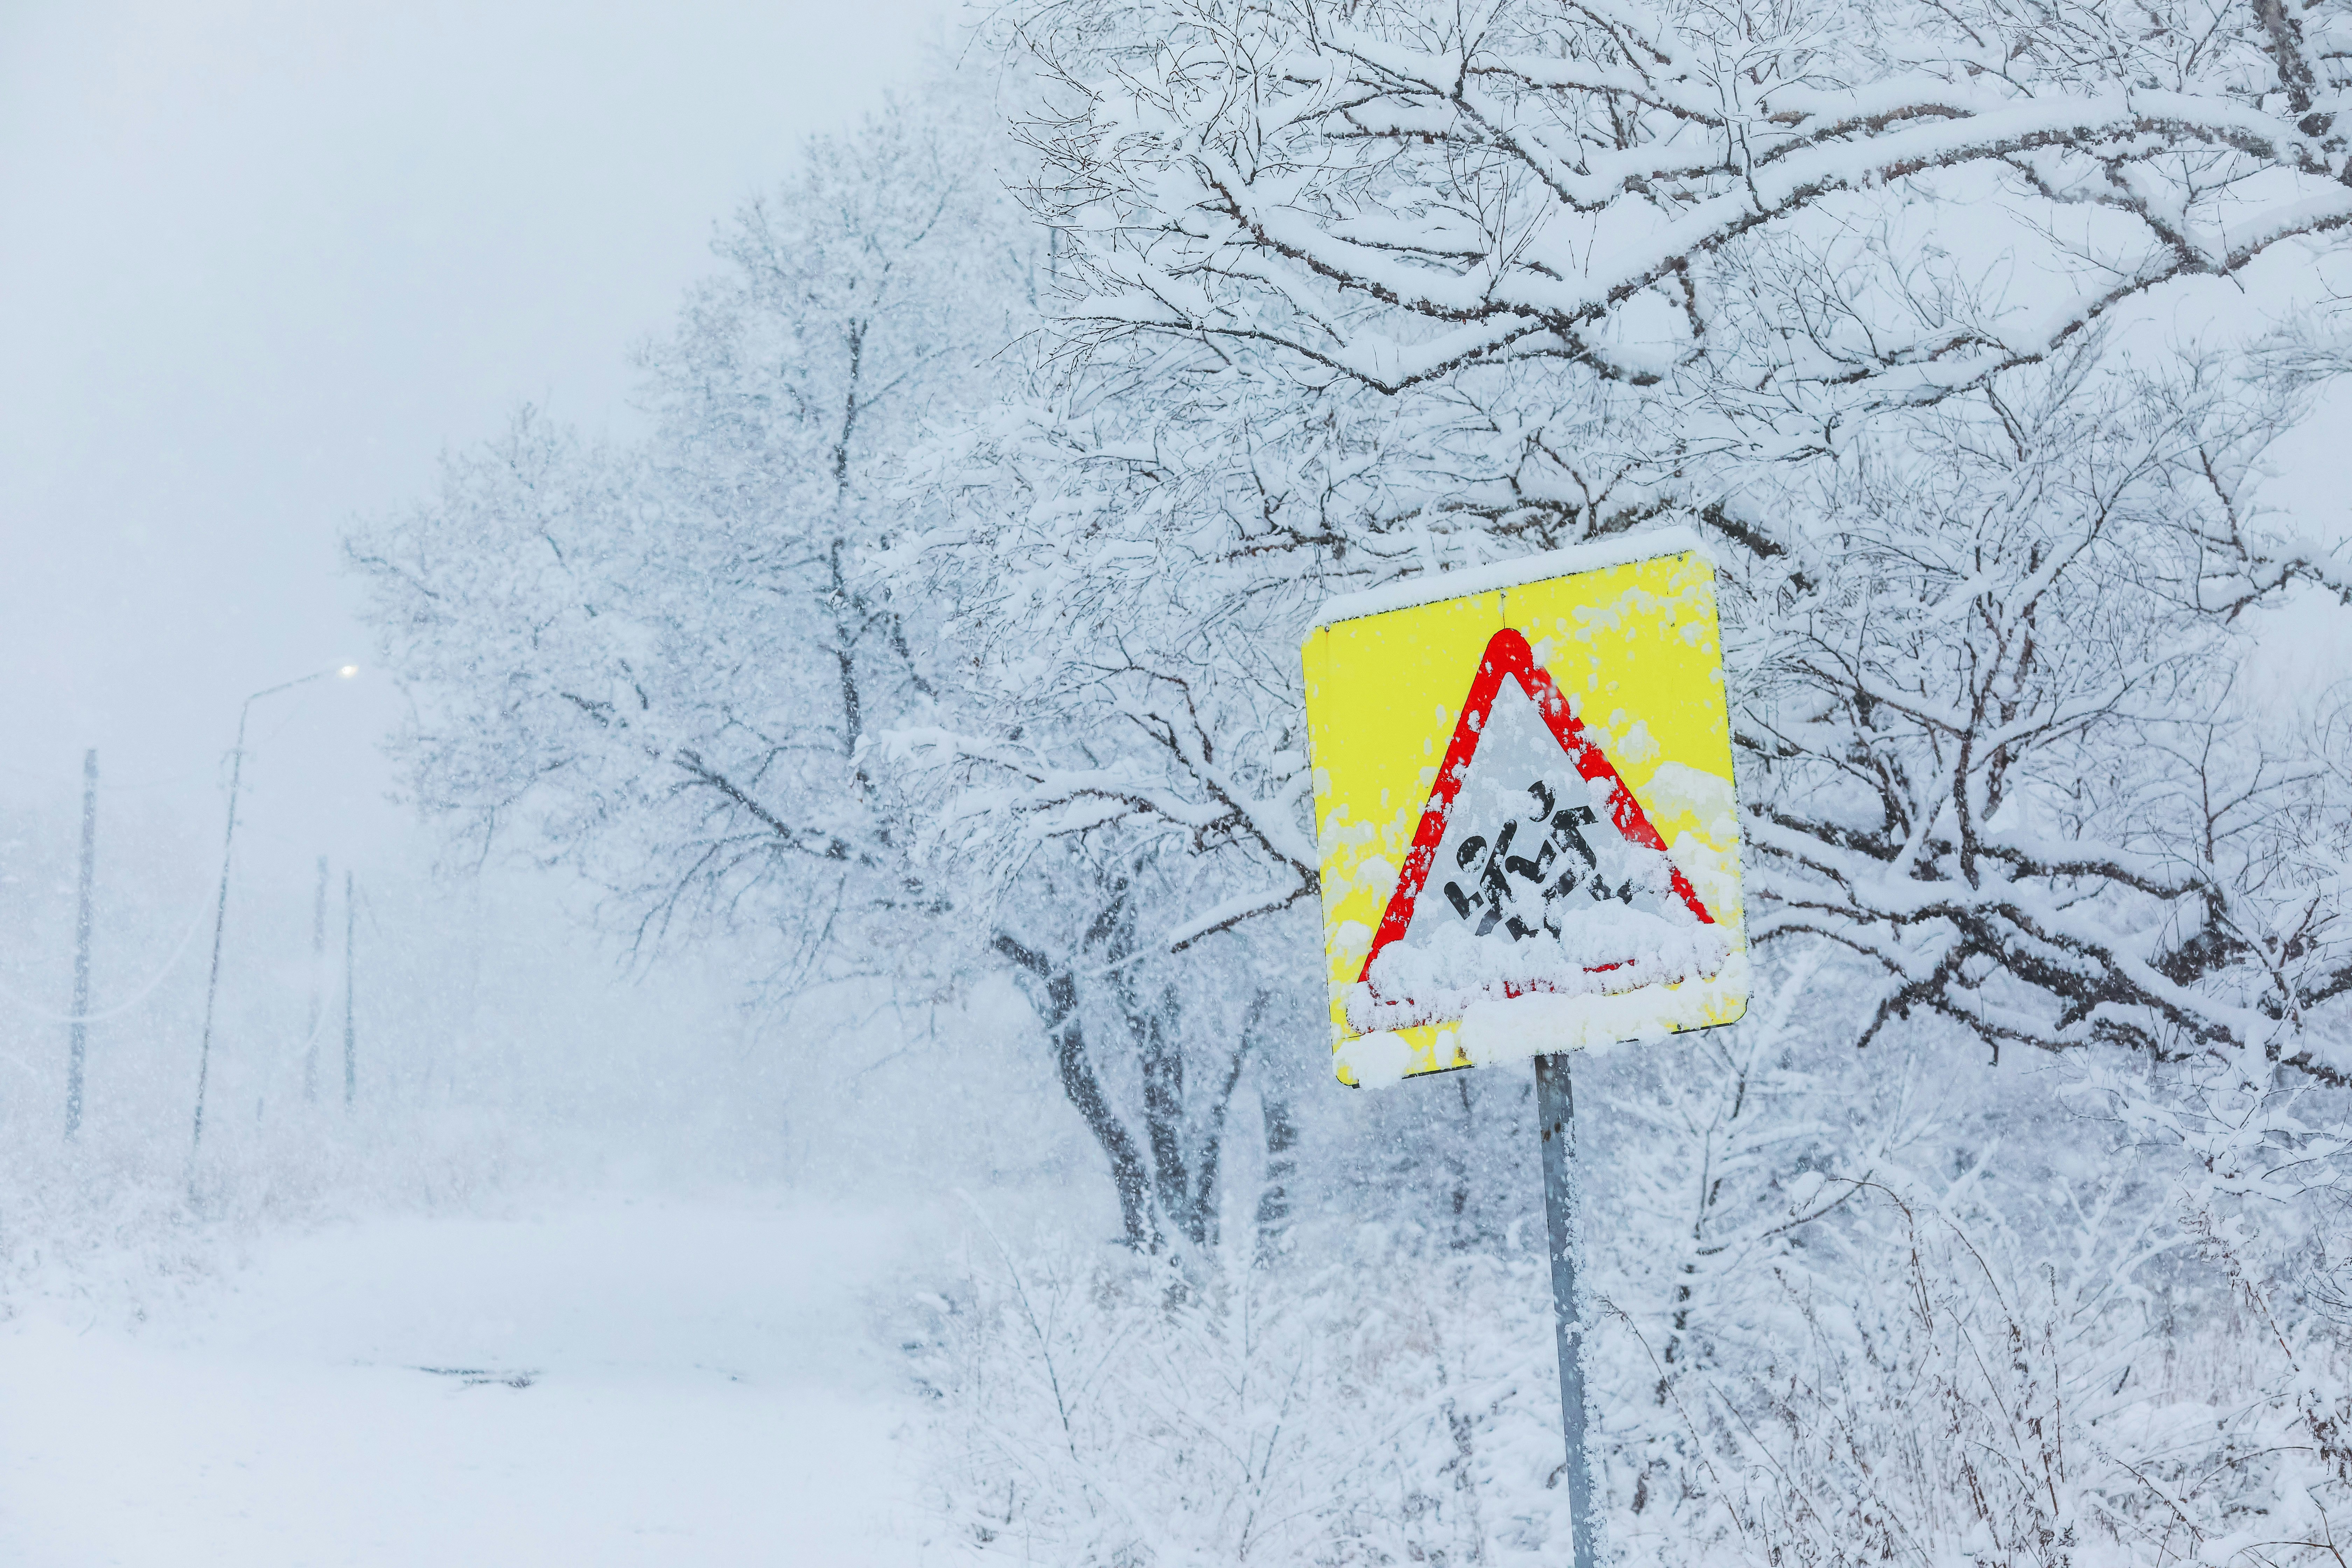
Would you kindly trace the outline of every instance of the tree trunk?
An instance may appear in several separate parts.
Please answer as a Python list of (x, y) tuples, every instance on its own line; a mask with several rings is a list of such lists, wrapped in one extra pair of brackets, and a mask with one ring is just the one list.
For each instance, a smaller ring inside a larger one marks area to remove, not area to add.
[(1000, 931), (994, 937), (994, 948), (1034, 978), (1043, 994), (1039, 1007), (1045, 1028), (1055, 1039), (1057, 1069), (1064, 1091), (1107, 1156), (1120, 1205), (1126, 1244), (1139, 1250), (1158, 1251), (1163, 1243), (1151, 1201), (1150, 1177), (1132, 1138), (1109, 1106), (1086, 1049), (1078, 1008), (1076, 975), (1068, 966), (1055, 967), (1044, 954)]
[(1205, 1241), (1200, 1216), (1192, 1201), (1183, 1135), (1185, 1086), (1183, 1055), (1180, 1034), (1171, 1018), (1172, 996), (1163, 994), (1160, 1005), (1139, 1015), (1129, 1014), (1129, 1026), (1138, 1032), (1147, 1136), (1151, 1149), (1157, 1201), (1169, 1221), (1197, 1245)]
[(1205, 1247), (1214, 1247), (1220, 1240), (1218, 1183), (1221, 1175), (1223, 1142), (1231, 1102), (1244, 1064), (1255, 1050), (1256, 1031), (1271, 999), (1268, 993), (1261, 991), (1254, 999), (1215, 1096), (1204, 1118), (1195, 1165), (1196, 1173), (1191, 1205), (1196, 1241)]
[(1260, 1087), (1260, 1098), (1266, 1166), (1255, 1215), (1256, 1260), (1261, 1267), (1273, 1262), (1286, 1249), (1291, 1209), (1290, 1185), (1296, 1177), (1298, 1134), (1286, 1098), (1270, 1087)]

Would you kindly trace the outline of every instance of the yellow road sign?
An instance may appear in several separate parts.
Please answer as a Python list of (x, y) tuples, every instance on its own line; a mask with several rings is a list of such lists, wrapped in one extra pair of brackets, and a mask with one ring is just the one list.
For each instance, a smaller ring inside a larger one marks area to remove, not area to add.
[(1734, 1022), (1745, 1010), (1748, 988), (1737, 814), (1713, 569), (1696, 532), (1678, 529), (1402, 584), (1328, 604), (1303, 647), (1334, 1043), (1340, 1079), (1360, 1084)]

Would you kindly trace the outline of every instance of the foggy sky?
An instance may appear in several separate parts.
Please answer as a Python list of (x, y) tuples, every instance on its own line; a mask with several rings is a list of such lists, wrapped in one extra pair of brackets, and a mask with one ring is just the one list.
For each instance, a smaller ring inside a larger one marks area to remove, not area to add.
[[(709, 268), (710, 225), (784, 169), (800, 137), (845, 123), (912, 73), (942, 36), (942, 1), (677, 0), (662, 5), (450, 4), (424, 0), (11, 0), (0, 8), (0, 804), (73, 805), (83, 747), (98, 746), (110, 791), (168, 803), (216, 834), (225, 755), (246, 693), (367, 652), (335, 550), (348, 518), (406, 504), (428, 485), (437, 452), (488, 436), (521, 397), (593, 428), (625, 422), (628, 344), (663, 326), (684, 285)], [(393, 780), (376, 745), (400, 711), (390, 683), (373, 672), (354, 686), (318, 683), (255, 709), (239, 860), (254, 876), (298, 876), (320, 851), (361, 866), (422, 859), (424, 834), (383, 797)]]

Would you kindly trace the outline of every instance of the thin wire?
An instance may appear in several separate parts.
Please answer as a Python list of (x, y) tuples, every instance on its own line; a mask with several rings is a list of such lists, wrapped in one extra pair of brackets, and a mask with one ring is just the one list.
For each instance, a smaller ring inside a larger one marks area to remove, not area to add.
[(308, 1035), (285, 1055), (289, 1060), (296, 1051), (307, 1053), (311, 1047), (324, 1037), (330, 1017), (332, 1012), (331, 1003), (350, 982), (347, 975), (342, 983), (320, 991), (318, 1016)]
[[(202, 925), (207, 898), (197, 906), (195, 917), (163, 966), (127, 1001), (101, 1011), (79, 1015), (54, 1013), (0, 985), (0, 1000), (6, 1000), (25, 1013), (47, 1022), (65, 1025), (94, 1023), (117, 1016), (139, 1005), (169, 976)], [(298, 700), (286, 720), (262, 738), (264, 742), (276, 738), (301, 713), (304, 702)], [(167, 784), (184, 782), (209, 769), (216, 773), (220, 763), (216, 761)], [(265, 695), (319, 678), (313, 675), (257, 695)], [(146, 787), (163, 787), (161, 783), (154, 785), (116, 785), (111, 788), (125, 792)], [(110, 786), (100, 784), (99, 793), (109, 793)]]
[(0, 998), (12, 1003), (23, 1011), (47, 1022), (65, 1024), (91, 1023), (119, 1016), (140, 1005), (167, 978), (202, 927), (210, 898), (209, 892), (197, 907), (195, 916), (170, 957), (143, 987), (125, 1002), (101, 1011), (80, 1015), (53, 1013), (0, 985)]

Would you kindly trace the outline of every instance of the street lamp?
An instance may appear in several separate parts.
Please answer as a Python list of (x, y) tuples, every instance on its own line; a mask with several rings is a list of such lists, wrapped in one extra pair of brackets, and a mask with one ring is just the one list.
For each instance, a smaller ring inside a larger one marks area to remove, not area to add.
[(259, 700), (331, 676), (349, 680), (359, 674), (359, 666), (348, 663), (327, 668), (252, 693), (241, 706), (233, 761), (222, 871), (219, 882), (200, 1053), (199, 1075), (194, 1115), (191, 1158), (201, 1145), (211, 1040), (221, 959), (223, 937), (247, 722), (252, 704)]

